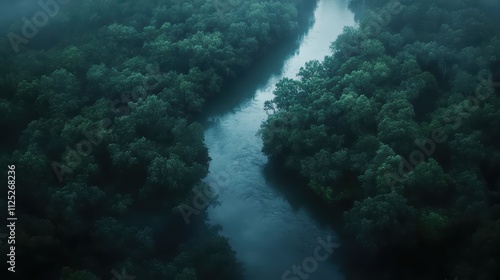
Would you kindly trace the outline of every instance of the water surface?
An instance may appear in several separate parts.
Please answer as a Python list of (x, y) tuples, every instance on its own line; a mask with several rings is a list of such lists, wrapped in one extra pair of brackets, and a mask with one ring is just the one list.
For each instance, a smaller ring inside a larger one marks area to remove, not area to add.
[[(267, 117), (266, 113), (263, 109), (264, 102), (273, 98), (274, 85), (283, 77), (295, 78), (299, 70), (308, 60), (321, 60), (330, 53), (329, 45), (341, 33), (344, 26), (354, 24), (354, 16), (347, 6), (348, 0), (320, 0), (314, 14), (314, 22), (308, 32), (299, 42), (298, 49), (291, 45), (285, 45), (267, 57), (242, 78), (227, 89), (223, 95), (225, 99), (217, 100), (216, 105), (211, 105), (207, 113), (211, 116), (205, 124), (205, 139), (211, 159), (210, 172), (205, 180), (215, 188), (220, 204), (210, 207), (208, 211), (210, 222), (222, 225), (222, 235), (228, 237), (231, 245), (236, 252), (238, 260), (244, 264), (246, 280), (261, 280), (282, 279), (283, 273), (294, 265), (300, 265), (305, 258), (313, 256), (315, 248), (319, 245), (315, 238), (331, 235), (335, 240), (335, 231), (319, 222), (308, 208), (292, 206), (280, 190), (289, 187), (275, 185), (284, 183), (277, 180), (269, 180), (264, 171), (268, 158), (261, 152), (262, 142), (256, 134), (260, 125)], [(337, 280), (344, 279), (335, 263), (330, 259), (319, 263), (318, 268), (306, 279)]]

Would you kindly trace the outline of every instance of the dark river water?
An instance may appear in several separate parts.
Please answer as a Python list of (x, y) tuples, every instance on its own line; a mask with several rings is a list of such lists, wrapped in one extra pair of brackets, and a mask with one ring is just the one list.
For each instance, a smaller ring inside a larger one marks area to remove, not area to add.
[[(314, 14), (314, 20), (308, 32), (295, 44), (285, 45), (267, 57), (249, 72), (226, 90), (224, 97), (209, 108), (208, 113), (209, 117), (205, 124), (205, 139), (211, 159), (210, 172), (205, 180), (214, 187), (220, 203), (207, 209), (210, 222), (222, 225), (222, 235), (228, 237), (231, 245), (236, 252), (238, 260), (244, 264), (246, 280), (261, 280), (284, 279), (297, 280), (302, 279), (292, 272), (284, 277), (282, 275), (294, 265), (301, 265), (306, 260), (307, 269), (312, 272), (302, 275), (303, 279), (316, 280), (337, 280), (344, 279), (332, 258), (314, 263), (315, 250), (319, 245), (317, 238), (322, 237), (326, 242), (327, 236), (341, 244), (336, 237), (335, 230), (321, 222), (309, 207), (305, 205), (291, 203), (284, 191), (294, 183), (283, 180), (273, 180), (266, 170), (267, 158), (261, 151), (262, 142), (256, 134), (261, 124), (266, 118), (266, 113), (263, 109), (264, 102), (273, 98), (274, 85), (283, 77), (294, 78), (302, 66), (309, 60), (321, 60), (330, 53), (329, 46), (342, 31), (343, 27), (354, 25), (354, 16), (348, 8), (348, 0), (320, 0)], [(325, 251), (320, 251), (322, 256)]]

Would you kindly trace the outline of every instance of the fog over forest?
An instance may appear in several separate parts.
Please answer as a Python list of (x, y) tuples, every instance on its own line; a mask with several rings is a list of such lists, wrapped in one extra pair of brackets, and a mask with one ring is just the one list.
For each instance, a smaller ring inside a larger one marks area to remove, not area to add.
[(121, 279), (154, 280), (397, 280), (500, 280), (500, 4), (497, 0), (145, 0), (2, 0), (0, 10), (0, 168), (7, 185), (0, 199), (1, 213), (0, 250), (4, 266), (0, 279), (80, 280)]

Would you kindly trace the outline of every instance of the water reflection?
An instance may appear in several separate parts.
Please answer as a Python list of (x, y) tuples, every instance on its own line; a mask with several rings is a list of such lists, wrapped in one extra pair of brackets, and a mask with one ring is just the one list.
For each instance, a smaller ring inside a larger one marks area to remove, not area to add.
[[(329, 53), (330, 44), (342, 30), (344, 26), (354, 24), (353, 14), (347, 9), (347, 1), (335, 0), (320, 0), (315, 13), (315, 21), (313, 26), (300, 42), (299, 48), (293, 44), (278, 50), (262, 61), (243, 78), (226, 89), (223, 99), (218, 100), (209, 110), (211, 117), (206, 124), (205, 138), (211, 158), (210, 173), (206, 181), (216, 186), (220, 204), (208, 209), (210, 222), (223, 225), (222, 234), (230, 238), (230, 243), (237, 253), (237, 257), (245, 265), (247, 280), (282, 279), (283, 273), (295, 264), (301, 264), (304, 259), (312, 256), (318, 244), (316, 238), (330, 235), (335, 239), (335, 233), (319, 215), (325, 210), (306, 202), (308, 198), (305, 193), (295, 191), (292, 183), (298, 183), (279, 179), (271, 167), (267, 165), (267, 158), (261, 153), (262, 143), (256, 134), (261, 123), (267, 116), (263, 108), (264, 101), (272, 99), (275, 84), (283, 77), (294, 77), (305, 62), (315, 59), (320, 60)], [(318, 262), (318, 267), (310, 274), (308, 279), (324, 279), (339, 280), (344, 278), (330, 257), (326, 262)]]

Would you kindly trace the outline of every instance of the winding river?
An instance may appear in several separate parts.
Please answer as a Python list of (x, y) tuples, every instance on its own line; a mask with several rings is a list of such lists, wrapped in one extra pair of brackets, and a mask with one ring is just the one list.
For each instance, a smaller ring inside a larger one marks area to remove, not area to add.
[(326, 241), (328, 235), (336, 241), (335, 231), (319, 221), (308, 207), (292, 204), (283, 191), (292, 183), (285, 180), (273, 180), (272, 176), (266, 175), (267, 157), (261, 152), (262, 142), (256, 134), (261, 124), (266, 118), (266, 113), (263, 109), (264, 101), (273, 99), (273, 91), (277, 82), (284, 77), (294, 78), (301, 67), (309, 60), (321, 60), (330, 53), (329, 46), (342, 31), (344, 26), (354, 25), (354, 15), (348, 8), (348, 0), (320, 0), (315, 10), (314, 17), (309, 30), (294, 44), (286, 44), (263, 59), (249, 72), (226, 89), (222, 99), (209, 106), (205, 123), (205, 139), (211, 159), (209, 174), (205, 180), (215, 188), (219, 203), (208, 209), (209, 222), (222, 225), (221, 234), (227, 237), (239, 260), (244, 266), (246, 280), (264, 280), (281, 279), (287, 270), (292, 270), (293, 264), (300, 265), (308, 258), (307, 269), (312, 272), (307, 273), (308, 278), (300, 278), (291, 271), (284, 279), (337, 280), (344, 279), (335, 263), (330, 258), (325, 261), (317, 261), (317, 268), (309, 257), (314, 257), (315, 248), (319, 246), (317, 238), (321, 237)]

